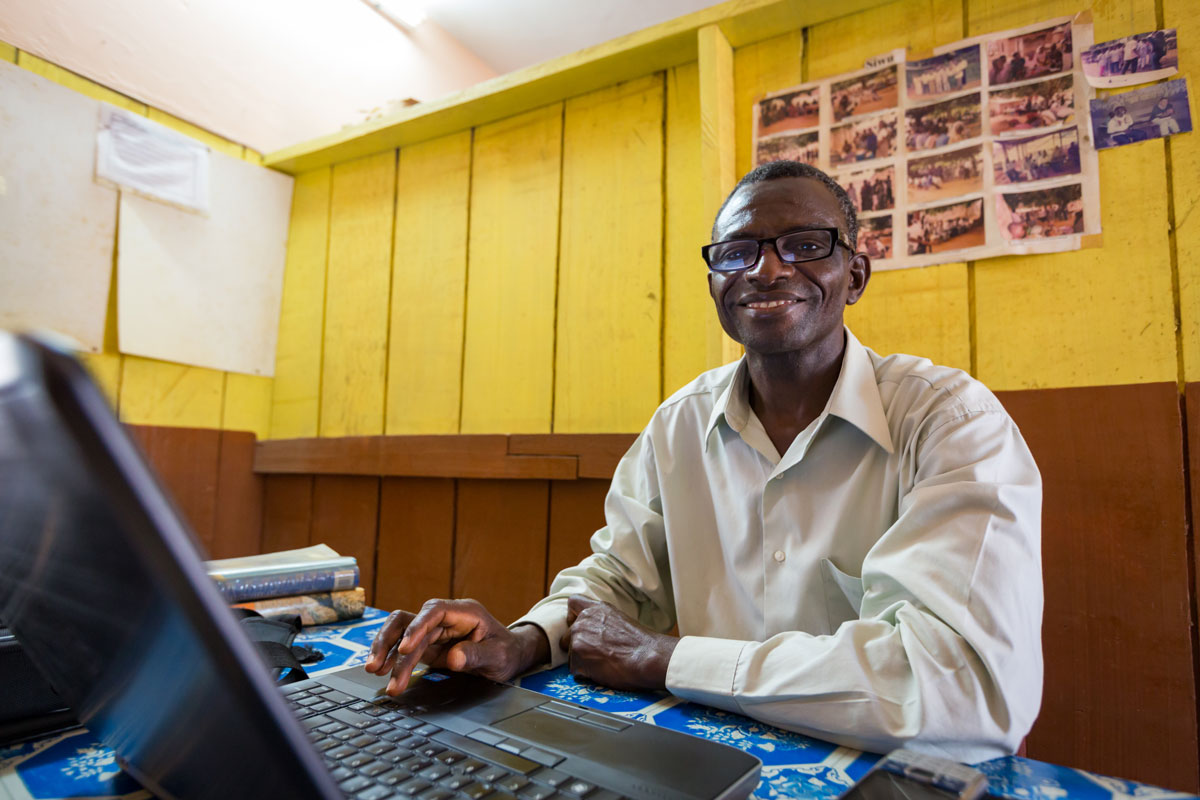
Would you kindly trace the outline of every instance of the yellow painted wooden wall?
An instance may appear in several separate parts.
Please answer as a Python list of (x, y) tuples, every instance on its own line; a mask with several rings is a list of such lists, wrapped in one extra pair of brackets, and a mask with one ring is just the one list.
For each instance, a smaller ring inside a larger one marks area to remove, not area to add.
[[(864, 59), (900, 46), (918, 57), (957, 39), (1090, 9), (1098, 41), (1163, 27), (1178, 27), (1183, 67), (1199, 58), (1200, 9), (1188, 0), (1134, 0), (1124, 5), (1088, 0), (900, 0), (731, 49), (716, 24), (699, 30), (698, 60), (458, 133), (331, 168), (304, 173), (297, 184), (271, 429), (271, 436), (483, 432), (607, 432), (640, 430), (657, 403), (703, 370), (736, 356), (715, 325), (698, 248), (707, 241), (712, 212), (734, 179), (750, 167), (751, 104), (765, 93), (861, 67)], [(1065, 254), (1002, 258), (875, 274), (864, 299), (847, 313), (850, 326), (864, 342), (881, 352), (905, 351), (969, 370), (995, 390), (1200, 380), (1200, 210), (1200, 140), (1194, 134), (1100, 153), (1104, 246)], [(390, 265), (383, 244), (391, 233)]]
[[(117, 353), (116, 335), (116, 255), (114, 242), (114, 278), (111, 289), (103, 353), (85, 355), (84, 359), (124, 421), (133, 424), (159, 425), (253, 431), (261, 437), (267, 436), (273, 402), (272, 379), (171, 363)], [(88, 96), (145, 116), (202, 142), (216, 151), (257, 164), (262, 162), (261, 154), (114, 91), (0, 41), (0, 58)]]

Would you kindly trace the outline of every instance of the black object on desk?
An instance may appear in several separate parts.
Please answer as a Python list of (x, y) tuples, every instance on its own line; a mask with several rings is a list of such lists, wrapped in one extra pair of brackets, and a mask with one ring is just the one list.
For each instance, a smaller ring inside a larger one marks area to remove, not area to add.
[(128, 772), (159, 797), (225, 800), (268, 797), (385, 799), (401, 794), (476, 800), (519, 792), (528, 800), (635, 798), (639, 800), (739, 800), (758, 783), (760, 760), (732, 747), (555, 701), (535, 692), (466, 676), (426, 676), (395, 702), (379, 695), (387, 680), (352, 667), (288, 686), (286, 700), (206, 573), (190, 533), (106, 401), (74, 359), (35, 342), (0, 332), (0, 615), (18, 636), (34, 663), (98, 738), (114, 750)]

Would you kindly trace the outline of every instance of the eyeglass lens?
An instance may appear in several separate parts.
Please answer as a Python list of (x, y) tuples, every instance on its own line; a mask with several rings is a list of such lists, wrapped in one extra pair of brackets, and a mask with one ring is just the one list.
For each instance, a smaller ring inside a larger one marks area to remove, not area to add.
[[(829, 230), (820, 229), (791, 232), (778, 237), (774, 240), (775, 249), (781, 260), (788, 262), (799, 262), (825, 258), (831, 254), (835, 241), (833, 233)], [(723, 242), (709, 246), (708, 255), (711, 268), (715, 270), (737, 270), (751, 267), (757, 262), (761, 251), (761, 245), (758, 240), (748, 239)], [(771, 243), (769, 239), (761, 244)]]

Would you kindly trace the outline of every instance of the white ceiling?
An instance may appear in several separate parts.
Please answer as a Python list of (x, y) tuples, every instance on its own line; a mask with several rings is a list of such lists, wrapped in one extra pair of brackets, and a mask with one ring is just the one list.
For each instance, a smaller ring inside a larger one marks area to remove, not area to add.
[(0, 40), (256, 150), (268, 152), (339, 130), (404, 99), (432, 100), (498, 75), (553, 58), (716, 4), (703, 0), (435, 0), (428, 21), (406, 33), (357, 0), (0, 0)]

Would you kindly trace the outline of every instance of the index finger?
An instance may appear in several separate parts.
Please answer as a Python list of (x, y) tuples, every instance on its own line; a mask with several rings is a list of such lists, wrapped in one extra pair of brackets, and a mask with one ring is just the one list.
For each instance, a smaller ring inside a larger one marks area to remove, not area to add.
[(372, 642), (368, 659), (364, 667), (371, 672), (381, 672), (385, 667), (387, 657), (407, 629), (414, 617), (411, 613), (398, 609), (391, 612), (384, 624), (377, 632)]

